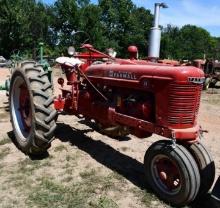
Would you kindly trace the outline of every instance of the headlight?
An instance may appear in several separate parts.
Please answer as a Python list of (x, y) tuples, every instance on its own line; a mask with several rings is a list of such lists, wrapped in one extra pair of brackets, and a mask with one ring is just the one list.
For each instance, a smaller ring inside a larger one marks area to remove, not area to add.
[(68, 49), (68, 53), (71, 57), (72, 56), (75, 54), (75, 48), (72, 46), (71, 45)]

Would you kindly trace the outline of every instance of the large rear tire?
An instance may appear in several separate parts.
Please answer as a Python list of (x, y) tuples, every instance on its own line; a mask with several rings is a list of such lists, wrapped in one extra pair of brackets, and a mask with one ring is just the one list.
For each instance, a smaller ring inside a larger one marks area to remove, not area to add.
[(197, 142), (199, 143), (195, 143), (188, 145), (184, 145), (190, 152), (193, 156), (198, 166), (200, 174), (201, 181), (198, 197), (200, 197), (207, 193), (210, 189), (214, 181), (215, 177), (215, 164), (209, 152), (201, 142)]
[(146, 179), (148, 183), (157, 195), (163, 200), (174, 206), (183, 206), (191, 202), (196, 198), (200, 185), (200, 177), (198, 168), (196, 162), (187, 149), (182, 146), (177, 144), (175, 148), (170, 141), (163, 140), (153, 143), (147, 151), (145, 155), (144, 162), (144, 167), (145, 171)]
[(25, 153), (31, 155), (38, 155), (46, 152), (46, 151), (50, 146), (50, 144), (54, 137), (54, 131), (56, 128), (55, 118), (57, 114), (56, 110), (53, 107), (52, 86), (48, 79), (47, 74), (43, 69), (41, 65), (38, 65), (34, 62), (22, 62), (19, 67), (14, 70), (11, 78), (9, 98), (11, 120), (15, 137), (15, 141), (19, 149)]

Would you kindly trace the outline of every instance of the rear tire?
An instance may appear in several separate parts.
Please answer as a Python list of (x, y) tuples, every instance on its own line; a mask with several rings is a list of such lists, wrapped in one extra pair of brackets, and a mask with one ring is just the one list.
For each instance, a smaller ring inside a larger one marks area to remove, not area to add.
[(144, 162), (144, 167), (145, 171), (146, 179), (148, 183), (157, 195), (163, 200), (174, 206), (183, 206), (191, 202), (196, 198), (200, 185), (200, 178), (199, 171), (197, 165), (195, 161), (187, 149), (182, 146), (177, 144), (175, 149), (170, 141), (163, 140), (154, 143), (150, 146), (145, 155)]
[(19, 149), (25, 153), (31, 155), (35, 155), (44, 154), (50, 146), (50, 144), (54, 137), (54, 132), (56, 128), (55, 118), (57, 114), (56, 110), (53, 107), (52, 86), (48, 79), (47, 74), (43, 69), (41, 65), (38, 65), (34, 62), (22, 62), (19, 68), (16, 68), (13, 72), (11, 79), (9, 97), (10, 110), (11, 120), (15, 137), (15, 141)]

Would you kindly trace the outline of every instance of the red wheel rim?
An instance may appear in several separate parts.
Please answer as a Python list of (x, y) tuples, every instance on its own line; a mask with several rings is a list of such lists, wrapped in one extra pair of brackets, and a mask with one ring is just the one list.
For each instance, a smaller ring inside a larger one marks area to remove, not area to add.
[(30, 132), (31, 126), (32, 116), (31, 109), (30, 96), (26, 85), (24, 84), (23, 83), (20, 87), (19, 104), (19, 109), (18, 109), (20, 113), (22, 123), (26, 132)]
[(153, 176), (154, 180), (158, 186), (166, 192), (171, 193), (177, 192), (181, 187), (181, 175), (178, 167), (175, 162), (168, 157), (164, 155), (157, 155), (159, 156), (155, 157), (152, 163), (153, 163)]

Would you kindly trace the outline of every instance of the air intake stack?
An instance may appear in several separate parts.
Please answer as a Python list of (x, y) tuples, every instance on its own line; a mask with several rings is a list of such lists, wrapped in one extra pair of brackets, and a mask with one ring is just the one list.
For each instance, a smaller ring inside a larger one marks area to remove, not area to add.
[(157, 60), (159, 58), (160, 52), (161, 33), (161, 30), (159, 26), (160, 8), (168, 8), (168, 6), (164, 3), (155, 3), (154, 20), (154, 24), (152, 28), (151, 29), (150, 37), (150, 41), (148, 53), (148, 57), (153, 61)]

